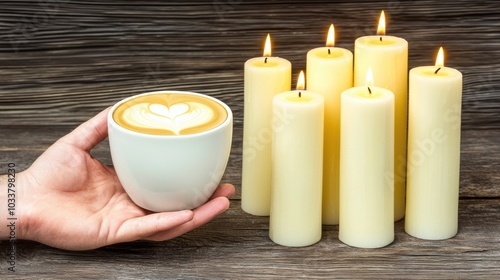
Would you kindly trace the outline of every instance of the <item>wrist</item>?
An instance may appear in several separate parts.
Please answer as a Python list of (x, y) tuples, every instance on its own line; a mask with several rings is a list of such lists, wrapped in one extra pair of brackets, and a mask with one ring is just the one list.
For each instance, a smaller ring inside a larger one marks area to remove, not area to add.
[[(12, 235), (15, 239), (16, 231), (15, 227), (16, 221), (14, 220), (10, 220), (8, 212), (9, 200), (9, 196), (12, 200), (12, 195), (8, 196), (10, 191), (12, 193), (16, 191), (12, 189), (13, 185), (11, 181), (10, 188), (9, 187), (9, 175), (0, 175), (0, 234), (0, 239), (5, 240), (9, 239)], [(11, 222), (15, 225), (11, 228)]]
[(26, 211), (20, 211), (27, 208), (25, 204), (26, 202), (24, 198), (25, 188), (28, 185), (26, 181), (26, 172), (16, 173), (15, 167), (8, 167), (8, 173), (5, 175), (0, 175), (0, 240), (25, 239), (26, 233), (27, 218)]

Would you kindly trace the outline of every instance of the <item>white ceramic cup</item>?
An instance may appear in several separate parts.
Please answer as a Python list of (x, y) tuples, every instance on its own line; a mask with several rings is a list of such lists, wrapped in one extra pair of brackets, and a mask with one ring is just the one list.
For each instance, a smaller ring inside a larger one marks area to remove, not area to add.
[(122, 127), (113, 118), (113, 113), (119, 105), (139, 95), (127, 98), (115, 104), (108, 113), (108, 124), (109, 142), (112, 160), (120, 182), (129, 196), (136, 204), (145, 209), (156, 212), (173, 211), (195, 208), (205, 203), (210, 197), (219, 184), (226, 167), (229, 158), (232, 140), (233, 122), (232, 112), (226, 104), (212, 97), (196, 93), (179, 91), (159, 91), (146, 93), (140, 95), (162, 94), (160, 93), (198, 95), (215, 101), (224, 107), (227, 113), (227, 118), (223, 123), (216, 127), (203, 132), (185, 135), (155, 135), (137, 132)]

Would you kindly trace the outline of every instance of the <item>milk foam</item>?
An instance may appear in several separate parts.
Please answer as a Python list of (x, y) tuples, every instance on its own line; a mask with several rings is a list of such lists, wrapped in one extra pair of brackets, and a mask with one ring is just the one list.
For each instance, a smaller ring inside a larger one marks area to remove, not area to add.
[(209, 107), (203, 104), (196, 102), (188, 102), (184, 103), (180, 103), (169, 106), (161, 104), (141, 103), (133, 105), (124, 111), (123, 119), (131, 125), (145, 128), (169, 130), (178, 136), (182, 130), (202, 125), (211, 121), (214, 116), (213, 110)]
[(138, 97), (130, 100), (119, 106), (114, 112), (113, 117), (118, 124), (126, 128), (139, 132), (162, 135), (182, 135), (200, 132), (208, 130), (221, 124), (226, 119), (227, 114), (222, 106), (214, 101), (204, 97), (192, 95), (172, 94), (152, 94)]

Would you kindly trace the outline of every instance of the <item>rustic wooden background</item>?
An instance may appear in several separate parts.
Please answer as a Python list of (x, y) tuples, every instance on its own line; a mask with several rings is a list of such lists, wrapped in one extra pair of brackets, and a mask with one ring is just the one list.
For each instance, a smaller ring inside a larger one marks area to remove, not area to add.
[[(152, 90), (169, 89), (195, 91), (215, 96), (228, 104), (235, 114), (233, 151), (224, 180), (237, 185), (237, 193), (228, 212), (202, 228), (168, 242), (156, 243), (137, 242), (112, 246), (88, 252), (66, 252), (22, 240), (18, 245), (18, 273), (7, 275), (5, 250), (0, 251), (0, 277), (75, 278), (276, 278), (281, 277), (334, 278), (490, 278), (500, 274), (500, 2), (496, 1), (345, 1), (258, 1), (232, 0), (194, 1), (168, 1), (2, 0), (0, 6), (0, 169), (5, 162), (15, 162), (20, 170), (28, 167), (50, 144), (82, 122), (124, 97)], [(338, 226), (324, 227), (322, 242), (307, 248), (286, 248), (273, 244), (268, 238), (268, 218), (246, 215), (240, 210), (241, 153), (243, 106), (243, 63), (249, 58), (261, 55), (265, 34), (272, 33), (274, 55), (289, 59), (293, 63), (294, 83), (298, 72), (305, 67), (306, 51), (324, 45), (328, 24), (336, 24), (338, 46), (353, 50), (354, 40), (359, 36), (375, 34), (379, 11), (384, 9), (388, 18), (388, 34), (403, 37), (409, 42), (409, 67), (433, 64), (439, 45), (446, 49), (446, 65), (460, 70), (464, 76), (462, 123), (462, 151), (460, 193), (460, 227), (458, 237), (440, 242), (422, 241), (404, 234), (404, 222), (396, 222), (396, 241), (388, 247), (378, 250), (363, 250), (351, 248), (338, 241)], [(111, 163), (106, 140), (92, 152), (105, 163)]]

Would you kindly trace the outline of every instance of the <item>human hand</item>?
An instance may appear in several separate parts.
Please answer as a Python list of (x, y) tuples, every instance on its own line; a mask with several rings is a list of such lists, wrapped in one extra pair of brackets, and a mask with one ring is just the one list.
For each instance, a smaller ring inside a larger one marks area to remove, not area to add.
[(17, 238), (37, 241), (58, 248), (72, 250), (86, 250), (116, 243), (127, 242), (141, 239), (159, 241), (171, 239), (194, 229), (206, 223), (229, 208), (228, 198), (234, 194), (234, 186), (230, 184), (220, 185), (207, 203), (193, 210), (171, 212), (153, 213), (139, 207), (129, 198), (119, 181), (113, 167), (107, 166), (91, 156), (90, 150), (107, 137), (107, 118), (108, 108), (60, 139), (46, 150), (33, 164), (29, 169), (18, 174), (17, 181), (18, 198), (19, 202)]

